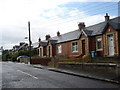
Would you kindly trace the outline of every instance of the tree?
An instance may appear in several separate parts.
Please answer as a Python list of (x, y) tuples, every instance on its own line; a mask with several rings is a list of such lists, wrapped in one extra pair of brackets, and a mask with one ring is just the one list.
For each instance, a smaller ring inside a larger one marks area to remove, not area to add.
[(11, 58), (12, 57), (10, 53), (9, 54), (9, 50), (3, 50), (2, 53), (2, 60), (5, 61), (9, 61)]
[[(30, 56), (30, 51), (28, 50), (22, 50), (12, 55), (12, 61), (17, 61), (17, 57), (20, 56)], [(36, 49), (32, 49), (31, 52), (31, 56), (36, 56), (37, 54), (37, 53)]]

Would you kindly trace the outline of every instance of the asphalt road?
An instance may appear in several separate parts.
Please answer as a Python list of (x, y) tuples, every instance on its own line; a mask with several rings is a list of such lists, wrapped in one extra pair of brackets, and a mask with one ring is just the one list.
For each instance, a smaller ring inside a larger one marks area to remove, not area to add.
[(6, 62), (2, 62), (2, 88), (117, 88), (120, 86), (116, 84), (115, 84), (102, 81), (91, 79), (80, 77), (69, 75), (61, 73), (51, 71), (35, 68), (31, 65), (27, 65), (18, 63)]

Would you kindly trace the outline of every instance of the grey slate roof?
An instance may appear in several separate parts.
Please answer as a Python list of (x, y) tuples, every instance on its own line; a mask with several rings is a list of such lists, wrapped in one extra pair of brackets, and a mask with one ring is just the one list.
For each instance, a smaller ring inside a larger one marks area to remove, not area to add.
[(59, 43), (73, 40), (79, 39), (80, 35), (81, 35), (81, 31), (80, 30), (76, 30), (74, 31), (73, 31), (63, 34), (59, 36), (52, 37), (49, 39), (56, 40), (58, 41), (55, 43)]
[[(103, 33), (105, 29), (109, 25), (112, 26), (115, 30), (120, 30), (120, 17), (116, 17), (116, 18), (111, 19), (109, 21), (105, 21), (98, 24), (96, 24), (88, 27), (86, 27), (84, 31), (86, 32), (86, 30), (89, 31), (90, 33), (87, 32), (86, 34), (88, 34), (88, 36), (94, 36), (94, 35), (99, 35)], [(91, 32), (92, 32), (92, 33)], [(90, 34), (91, 33), (91, 34)]]
[(40, 44), (42, 46), (47, 46), (48, 41), (41, 41)]
[(102, 33), (104, 29), (107, 24), (107, 22), (103, 22), (98, 24), (97, 24), (87, 27), (86, 27), (84, 31), (86, 31), (86, 30), (90, 32), (92, 33), (85, 33), (89, 35), (87, 36), (92, 36), (102, 34)]
[(119, 30), (120, 30), (120, 16), (116, 18), (110, 20), (109, 23), (114, 29)]
[(32, 43), (33, 48), (37, 48), (39, 46), (39, 42), (34, 42), (36, 43)]
[(18, 50), (25, 49), (27, 49), (28, 44), (26, 43), (23, 44), (23, 45), (18, 48)]
[(60, 43), (69, 41), (74, 40), (75, 40), (79, 39), (82, 32), (83, 32), (88, 36), (93, 36), (103, 34), (104, 31), (107, 26), (110, 25), (116, 30), (120, 30), (120, 17), (115, 17), (117, 18), (110, 19), (109, 21), (105, 21), (91, 26), (85, 27), (84, 30), (78, 30), (80, 29), (66, 33), (59, 36), (52, 37), (48, 40), (45, 40), (41, 42), (44, 44), (40, 44), (44, 46), (47, 45), (47, 44), (49, 40), (51, 44)]
[(32, 44), (33, 48), (36, 48), (40, 46), (47, 46), (48, 42), (47, 40), (44, 40), (40, 42), (36, 42)]

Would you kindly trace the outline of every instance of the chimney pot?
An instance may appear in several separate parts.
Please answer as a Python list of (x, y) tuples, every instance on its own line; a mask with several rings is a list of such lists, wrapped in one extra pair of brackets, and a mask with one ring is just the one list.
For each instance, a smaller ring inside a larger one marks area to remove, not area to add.
[(46, 35), (46, 39), (47, 41), (50, 37), (50, 35)]
[(41, 38), (39, 38), (38, 41), (41, 42)]
[(60, 32), (58, 30), (57, 35), (58, 36), (60, 36)]
[(78, 25), (78, 26), (80, 30), (84, 28), (85, 28), (85, 23), (84, 22), (80, 22)]
[(106, 13), (105, 20), (106, 21), (108, 21), (110, 16), (109, 17), (108, 13)]
[(24, 42), (20, 42), (20, 46), (21, 46), (26, 43)]

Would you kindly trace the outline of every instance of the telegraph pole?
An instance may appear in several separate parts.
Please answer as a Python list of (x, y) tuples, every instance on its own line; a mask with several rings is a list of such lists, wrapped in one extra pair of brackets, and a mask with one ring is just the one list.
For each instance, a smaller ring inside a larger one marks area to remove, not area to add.
[(30, 59), (30, 65), (31, 63), (31, 42), (32, 44), (31, 40), (30, 29), (30, 21), (28, 21), (28, 25), (29, 37), (29, 50), (30, 54), (29, 52), (30, 57), (29, 55)]

